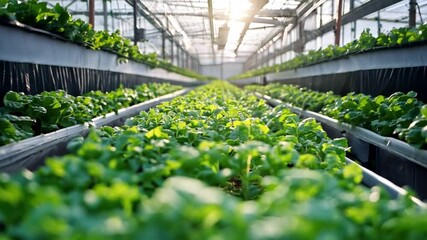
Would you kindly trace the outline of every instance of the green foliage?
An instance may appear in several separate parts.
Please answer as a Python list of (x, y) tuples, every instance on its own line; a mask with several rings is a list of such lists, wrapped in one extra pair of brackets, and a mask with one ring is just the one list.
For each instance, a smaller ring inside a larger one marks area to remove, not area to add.
[(361, 169), (356, 165), (345, 165), (344, 159), (347, 143), (345, 139), (329, 139), (321, 128), (313, 119), (301, 120), (287, 109), (282, 107), (271, 108), (264, 102), (229, 84), (216, 82), (164, 103), (127, 121), (123, 127), (105, 127), (91, 131), (86, 140), (78, 139), (69, 144), (71, 154), (46, 160), (46, 165), (34, 172), (24, 171), (15, 175), (0, 174), (0, 225), (5, 236), (15, 239), (266, 239), (379, 239), (420, 239), (427, 233), (422, 226), (426, 221), (427, 212), (418, 208), (405, 196), (393, 201), (382, 188), (368, 189), (358, 184), (362, 178)]
[(0, 133), (0, 146), (44, 133), (48, 133), (63, 128), (87, 122), (98, 116), (101, 116), (111, 112), (117, 113), (119, 109), (127, 107), (181, 89), (181, 87), (168, 84), (149, 83), (140, 85), (133, 89), (121, 87), (114, 91), (103, 93), (99, 91), (92, 91), (81, 96), (74, 97), (61, 90), (49, 92), (43, 92), (34, 96), (10, 91), (4, 96), (3, 103), (4, 107), (0, 108), (0, 125), (2, 130)]
[(247, 86), (246, 89), (253, 92), (256, 91), (284, 101), (301, 108), (321, 113), (334, 119), (371, 130), (383, 136), (389, 136), (401, 139), (418, 148), (426, 148), (426, 134), (427, 118), (427, 105), (416, 99), (416, 92), (410, 92), (406, 94), (401, 92), (397, 92), (388, 97), (380, 95), (374, 98), (369, 95), (350, 93), (342, 97), (335, 95), (331, 92), (323, 93), (290, 85), (270, 84), (262, 87), (258, 86)]
[(20, 1), (14, 0), (10, 1), (4, 0), (0, 0), (0, 18), (15, 20), (33, 27), (42, 29), (56, 34), (76, 43), (81, 44), (94, 50), (107, 50), (115, 53), (125, 60), (130, 59), (143, 63), (153, 68), (158, 67), (163, 68), (169, 71), (200, 80), (211, 80), (214, 78), (201, 75), (190, 70), (178, 67), (157, 58), (156, 53), (142, 54), (137, 47), (128, 39), (121, 36), (119, 30), (109, 34), (107, 31), (95, 31), (91, 25), (79, 19), (73, 20), (68, 11), (57, 3), (53, 8), (48, 7), (47, 2), (41, 2), (38, 0), (30, 0)]
[(346, 55), (371, 50), (378, 48), (390, 47), (403, 45), (415, 42), (427, 40), (427, 24), (423, 24), (415, 28), (398, 28), (392, 29), (388, 34), (380, 33), (377, 38), (373, 37), (369, 29), (365, 29), (361, 34), (359, 38), (343, 46), (330, 45), (323, 49), (315, 50), (311, 50), (305, 54), (301, 54), (290, 60), (282, 63), (249, 71), (232, 77), (227, 80), (231, 80), (248, 78), (265, 74), (299, 68), (325, 61), (331, 60), (342, 57)]
[[(401, 131), (401, 129), (407, 129), (420, 113), (422, 102), (417, 100), (415, 92), (410, 92), (407, 94), (397, 92), (386, 98), (380, 95), (374, 98), (361, 94), (349, 94), (334, 103), (327, 106), (323, 109), (323, 113), (340, 121), (349, 123), (353, 125), (364, 127), (384, 136), (390, 136), (397, 137), (397, 133)], [(423, 143), (422, 139), (412, 138), (405, 139), (403, 132), (400, 136), (400, 138), (417, 147), (422, 147)], [(419, 121), (418, 127), (422, 127), (425, 126), (425, 122)]]
[(394, 130), (394, 134), (398, 134), (399, 138), (418, 148), (427, 148), (427, 105), (423, 105), (420, 110), (420, 112), (418, 116), (409, 124), (409, 126), (405, 127), (406, 125), (401, 127)]
[(269, 84), (266, 86), (261, 87), (256, 85), (246, 86), (245, 89), (252, 91), (256, 91), (261, 93), (266, 94), (274, 98), (282, 100), (286, 102), (305, 109), (317, 112), (321, 110), (325, 106), (329, 104), (334, 103), (339, 97), (330, 91), (325, 93), (321, 92), (314, 91), (307, 88), (290, 85), (277, 84)]

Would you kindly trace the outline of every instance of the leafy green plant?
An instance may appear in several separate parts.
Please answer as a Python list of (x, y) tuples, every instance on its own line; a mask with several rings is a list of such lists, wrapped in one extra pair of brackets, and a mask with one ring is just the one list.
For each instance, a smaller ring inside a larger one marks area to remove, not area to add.
[(47, 2), (41, 2), (38, 0), (26, 0), (22, 1), (14, 0), (8, 1), (2, 0), (0, 3), (0, 17), (21, 22), (30, 26), (48, 31), (58, 35), (66, 39), (76, 43), (81, 44), (94, 50), (105, 50), (113, 52), (117, 54), (123, 59), (129, 59), (143, 63), (153, 68), (158, 67), (163, 68), (169, 71), (200, 80), (211, 80), (215, 78), (201, 75), (188, 69), (178, 67), (157, 58), (156, 53), (142, 54), (137, 46), (133, 45), (131, 41), (121, 36), (119, 30), (112, 33), (105, 31), (95, 31), (91, 25), (79, 19), (73, 20), (67, 10), (58, 3), (52, 8), (48, 7)]
[[(363, 173), (357, 165), (344, 165), (344, 158), (347, 145), (345, 139), (330, 140), (313, 119), (303, 121), (284, 107), (271, 108), (264, 102), (228, 84), (216, 82), (160, 105), (131, 119), (122, 127), (106, 127), (91, 131), (86, 140), (77, 139), (70, 144), (71, 154), (46, 160), (46, 165), (34, 172), (25, 171), (15, 175), (0, 174), (0, 224), (5, 238), (74, 239), (78, 238), (93, 239), (142, 238), (153, 239), (288, 239), (312, 239), (320, 237), (338, 239), (375, 239), (386, 236), (390, 239), (412, 238), (417, 240), (425, 235), (426, 210), (417, 208), (407, 195), (392, 201), (385, 190), (378, 187), (368, 189), (360, 185)], [(308, 143), (311, 138), (320, 146)], [(293, 138), (293, 131), (299, 131), (298, 136)], [(305, 151), (315, 151), (315, 155)]]
[(399, 28), (391, 30), (389, 33), (380, 33), (377, 38), (373, 37), (369, 29), (365, 29), (361, 34), (359, 38), (343, 46), (330, 45), (323, 49), (315, 50), (311, 50), (305, 54), (301, 54), (290, 60), (283, 63), (248, 71), (230, 78), (227, 80), (233, 80), (253, 77), (270, 73), (289, 70), (314, 64), (324, 61), (332, 60), (346, 55), (369, 50), (374, 50), (375, 48), (399, 46), (404, 46), (407, 44), (427, 40), (427, 24), (423, 24), (415, 28)]
[(256, 91), (270, 96), (274, 98), (280, 99), (286, 102), (305, 109), (318, 112), (325, 106), (334, 102), (338, 100), (339, 96), (330, 91), (325, 93), (321, 92), (314, 91), (307, 88), (303, 88), (296, 86), (292, 85), (272, 84), (268, 84), (267, 86), (261, 87), (255, 85), (249, 86), (245, 86), (245, 89), (252, 91)]
[(123, 108), (181, 89), (181, 87), (167, 84), (150, 83), (152, 84), (143, 84), (133, 89), (121, 87), (114, 91), (103, 93), (100, 91), (92, 91), (80, 96), (75, 97), (61, 90), (49, 92), (45, 92), (33, 96), (9, 91), (5, 96), (3, 100), (4, 107), (0, 108), (0, 117), (1, 125), (5, 127), (5, 132), (0, 132), (0, 146), (44, 133), (48, 133), (63, 128), (82, 123), (87, 122), (96, 117), (104, 115), (111, 112), (117, 113), (119, 109)]
[(362, 127), (373, 131), (381, 135), (394, 137), (403, 140), (417, 148), (426, 148), (425, 131), (422, 130), (427, 126), (426, 118), (427, 112), (421, 101), (417, 100), (415, 92), (409, 92), (405, 94), (401, 92), (397, 92), (387, 97), (380, 95), (374, 98), (369, 95), (350, 93), (340, 98), (331, 92), (324, 93), (311, 90), (290, 85), (271, 84), (262, 87), (258, 86), (249, 86), (245, 88), (250, 91), (256, 91), (284, 101), (298, 107), (322, 113), (339, 121)]
[(420, 114), (406, 127), (405, 128), (406, 124), (403, 126), (394, 130), (394, 134), (398, 134), (399, 138), (418, 148), (427, 148), (427, 105), (423, 105), (420, 110)]

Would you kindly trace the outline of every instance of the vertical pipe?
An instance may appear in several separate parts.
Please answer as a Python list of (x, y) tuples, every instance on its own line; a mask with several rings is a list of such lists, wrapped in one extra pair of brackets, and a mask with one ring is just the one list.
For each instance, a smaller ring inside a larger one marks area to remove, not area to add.
[(178, 65), (179, 67), (183, 67), (182, 60), (183, 60), (182, 56), (183, 58), (182, 54), (182, 50), (180, 45), (178, 45), (177, 52), (178, 50), (177, 55), (178, 53)]
[(175, 62), (177, 63), (175, 63), (178, 67), (179, 65), (179, 46), (175, 41)]
[(180, 56), (179, 54), (181, 66), (183, 68), (185, 68), (185, 53), (183, 48), (181, 46), (180, 51)]
[[(112, 10), (111, 11), (111, 21), (112, 31), (116, 30), (115, 29), (114, 16), (113, 18)], [(112, 5), (111, 0), (110, 2), (110, 9), (114, 9), (112, 7)]]
[(305, 21), (300, 21), (298, 25), (298, 39), (299, 37), (298, 43), (299, 43), (297, 48), (294, 50), (298, 53), (302, 53), (304, 50), (306, 41), (305, 40), (305, 36), (304, 29)]
[[(357, 36), (356, 35), (356, 21), (353, 21), (351, 24), (351, 30), (353, 34), (352, 40), (355, 40)], [(354, 8), (354, 1), (356, 0), (350, 0), (350, 10), (351, 12)]]
[(182, 56), (183, 62), (183, 68), (187, 68), (187, 53), (183, 50)]
[(335, 45), (339, 45), (340, 43), (341, 26), (342, 24), (342, 0), (338, 0), (337, 13), (336, 19), (335, 32)]
[(161, 34), (162, 32), (162, 59), (165, 60), (166, 58), (165, 49), (166, 41), (165, 30), (162, 30)]
[(108, 0), (102, 0), (103, 6), (103, 14), (104, 26), (104, 30), (107, 31), (108, 31), (108, 20), (107, 15), (108, 17), (107, 13), (108, 11), (107, 7), (107, 3), (106, 1)]
[(416, 9), (417, 1), (415, 0), (410, 0), (409, 5), (409, 27), (415, 27), (416, 25)]
[(191, 58), (191, 63), (192, 69), (193, 71), (197, 71), (196, 68), (196, 61), (194, 57)]
[[(258, 56), (259, 54), (257, 50), (255, 53), (255, 68), (254, 66), (255, 69), (259, 67), (259, 61)], [(248, 68), (247, 70), (249, 70)]]
[(378, 11), (377, 14), (377, 26), (378, 36), (381, 32), (381, 20), (380, 11)]
[(181, 50), (178, 44), (177, 46), (177, 65), (178, 67), (182, 67), (181, 64), (181, 59), (182, 61), (181, 56), (182, 58)]
[(199, 73), (201, 72), (200, 65), (200, 61), (201, 60), (197, 59), (196, 64), (196, 72), (200, 72)]
[(187, 53), (186, 60), (187, 58), (187, 63), (186, 67), (189, 69), (191, 69), (191, 57), (190, 53)]
[(185, 68), (190, 69), (190, 56), (188, 52), (186, 52), (185, 59), (186, 60), (185, 63)]
[[(345, 29), (343, 25), (341, 24), (342, 25), (341, 30), (341, 36), (340, 43), (341, 41), (344, 45), (345, 39)], [(345, 10), (346, 6), (345, 7), (346, 1), (344, 0), (342, 2), (342, 13), (341, 15), (345, 14)]]
[(133, 0), (133, 17), (134, 33), (134, 45), (137, 45), (137, 0)]
[(323, 26), (323, 5), (322, 3), (319, 7), (319, 16), (320, 14), (319, 23), (319, 27)]
[(222, 81), (224, 78), (224, 51), (222, 51), (221, 56), (221, 61), (220, 65), (221, 63), (220, 68), (221, 68), (220, 71), (221, 69), (220, 78)]
[(208, 7), (209, 23), (210, 29), (211, 45), (212, 53), (214, 61), (212, 62), (216, 63), (216, 58), (214, 44), (215, 39), (214, 32), (213, 15), (213, 9), (212, 0), (208, 0)]
[(95, 0), (89, 0), (89, 24), (92, 25), (93, 30), (95, 27), (94, 19), (95, 17)]
[(174, 64), (174, 43), (172, 39), (170, 40), (171, 46), (171, 63)]

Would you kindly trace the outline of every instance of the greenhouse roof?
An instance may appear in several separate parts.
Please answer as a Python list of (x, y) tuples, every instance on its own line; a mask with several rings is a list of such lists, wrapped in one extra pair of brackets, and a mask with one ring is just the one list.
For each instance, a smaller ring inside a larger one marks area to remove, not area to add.
[(225, 61), (245, 61), (272, 33), (276, 33), (282, 31), (289, 24), (296, 13), (296, 9), (301, 3), (301, 1), (265, 0), (258, 1), (250, 0), (186, 0), (182, 1), (172, 0), (164, 0), (162, 1), (152, 0), (142, 2), (153, 15), (163, 22), (168, 22), (172, 31), (173, 36), (181, 39), (188, 51), (199, 58), (202, 64), (217, 63)]
[[(193, 0), (138, 0), (138, 28), (144, 28), (146, 42), (140, 46), (146, 53), (155, 51), (160, 55), (162, 46), (162, 29), (166, 29), (167, 37), (180, 45), (189, 53), (200, 60), (200, 64), (216, 64), (226, 62), (244, 62), (255, 52), (261, 48), (267, 43), (280, 37), (286, 28), (290, 28), (315, 11), (320, 5), (329, 3), (330, 9), (324, 9), (323, 14), (333, 15), (334, 13), (331, 0)], [(133, 38), (133, 7), (134, 0), (112, 0), (103, 5), (101, 0), (95, 0), (95, 29), (100, 30), (107, 29), (111, 31), (119, 30), (126, 37)], [(388, 6), (379, 11), (364, 15), (360, 18), (370, 21), (375, 21), (380, 13), (381, 21), (398, 22), (406, 22), (408, 17), (408, 9), (409, 1), (383, 0), (353, 0), (354, 8), (370, 2), (376, 2)], [(68, 8), (75, 18), (82, 18), (87, 17), (88, 5), (87, 1), (70, 0), (47, 0), (51, 4), (59, 3)], [(427, 0), (418, 0), (417, 20), (427, 19)], [(350, 11), (350, 0), (343, 0), (344, 15)], [(103, 21), (104, 10), (113, 20)], [(168, 47), (166, 54), (172, 50)]]

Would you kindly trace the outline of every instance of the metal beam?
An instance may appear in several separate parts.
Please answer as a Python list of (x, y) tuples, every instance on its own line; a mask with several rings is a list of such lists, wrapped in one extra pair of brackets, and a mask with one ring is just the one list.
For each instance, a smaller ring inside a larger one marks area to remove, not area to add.
[[(402, 0), (372, 0), (364, 4), (343, 15), (342, 20), (342, 24), (344, 25), (346, 24), (362, 18), (365, 16), (392, 5), (401, 1)], [(305, 40), (303, 44), (307, 42), (315, 39), (319, 36), (321, 36), (326, 33), (332, 31), (335, 25), (335, 20), (333, 20), (313, 31), (305, 31)], [(297, 44), (298, 43), (294, 42), (278, 51), (276, 51), (276, 55), (284, 54), (289, 51), (294, 49)], [(268, 60), (270, 59), (265, 59)]]
[[(162, 22), (155, 16), (153, 14), (144, 4), (144, 3), (139, 0), (136, 0), (138, 8), (138, 12), (151, 24), (160, 31), (165, 30), (166, 32), (166, 36), (170, 38), (172, 42), (177, 43), (175, 44), (180, 45), (176, 40), (171, 37), (172, 35), (167, 26), (164, 26)], [(129, 5), (133, 7), (133, 1), (135, 0), (125, 0)], [(185, 52), (189, 53), (186, 49)]]
[[(284, 25), (284, 22), (274, 19), (269, 19), (253, 17), (251, 23), (257, 23), (273, 25)], [(228, 18), (228, 16), (224, 16), (226, 15), (222, 16), (214, 16), (215, 19), (220, 20), (227, 20)], [(247, 21), (243, 18), (239, 18), (241, 19), (231, 19), (229, 20), (234, 20), (242, 22), (246, 22)]]
[(259, 54), (257, 52), (269, 42), (275, 38), (278, 34), (282, 34), (287, 25), (294, 24), (296, 20), (295, 19), (292, 21), (288, 21), (286, 25), (283, 27), (277, 29), (270, 33), (259, 45), (257, 49), (248, 59), (249, 60), (252, 58), (256, 58), (256, 61), (258, 61), (257, 55)]
[(66, 10), (68, 8), (76, 2), (78, 0), (72, 0), (70, 3), (65, 6)]
[(255, 15), (268, 3), (268, 0), (255, 0), (257, 1), (253, 1), (253, 4), (249, 12), (247, 21), (245, 21), (245, 25), (240, 34), (238, 41), (238, 43), (234, 51), (237, 54), (239, 48), (243, 40), (250, 25), (253, 20)]
[[(200, 17), (209, 18), (209, 13), (205, 12), (159, 12), (153, 14), (162, 16), (166, 15), (179, 16), (185, 16)], [(254, 23), (260, 23), (265, 24), (278, 25), (283, 24), (283, 22), (275, 19), (270, 19), (254, 17), (252, 21)], [(217, 20), (229, 20), (229, 18), (227, 14), (219, 12), (217, 12), (213, 14), (213, 18)], [(231, 20), (239, 21), (242, 22), (246, 22), (248, 18), (242, 17), (240, 18), (234, 19), (230, 19)]]
[[(291, 24), (295, 25), (298, 21), (300, 19), (304, 18), (314, 11), (314, 10), (322, 4), (328, 0), (319, 0), (316, 2), (312, 1), (306, 2), (302, 2), (296, 7), (295, 12), (296, 17), (295, 17), (285, 25), (283, 29), (288, 25)], [(262, 44), (259, 45), (256, 51), (252, 54), (248, 60), (253, 57), (257, 58), (257, 51), (261, 49), (266, 44), (271, 40), (278, 34), (281, 32), (277, 32), (276, 35), (271, 36), (265, 39)], [(264, 11), (262, 8), (259, 12)]]
[(365, 16), (385, 8), (399, 2), (401, 2), (401, 0), (372, 0), (368, 2), (356, 8), (355, 8), (350, 12), (344, 15), (343, 16), (343, 20), (342, 18), (343, 25), (357, 20)]
[(270, 32), (270, 34), (264, 39), (260, 45), (262, 47), (275, 38), (277, 35), (282, 33), (286, 27), (288, 25), (293, 23), (294, 22), (291, 21), (287, 22), (287, 25), (281, 28), (278, 28), (274, 31)]
[(306, 18), (308, 16), (316, 9), (328, 0), (320, 0), (316, 2), (315, 1), (311, 1), (303, 3), (300, 4), (297, 8), (297, 20), (299, 21)]
[(108, 31), (108, 14), (107, 3), (106, 1), (102, 1), (103, 5), (103, 13), (104, 29), (106, 31)]
[[(185, 4), (176, 3), (172, 3), (168, 1), (163, 2), (171, 6), (176, 7), (187, 7), (197, 9), (195, 8), (200, 9), (207, 9), (206, 7), (200, 6), (196, 6)], [(180, 2), (182, 2), (181, 0)]]
[[(284, 23), (284, 22), (274, 19), (269, 19), (253, 17), (251, 23), (257, 23), (273, 25), (283, 25)], [(218, 20), (227, 20), (229, 19), (228, 16), (224, 15), (214, 15), (214, 18)], [(234, 20), (242, 22), (246, 22), (248, 20), (244, 18), (240, 18), (238, 19), (231, 19), (229, 20)]]
[(341, 25), (342, 27), (342, 4), (343, 4), (342, 0), (338, 0), (337, 5), (337, 10), (336, 19), (335, 30), (334, 28), (335, 34), (335, 45), (340, 45)]
[[(385, 8), (396, 3), (400, 2), (402, 0), (372, 0), (354, 9), (350, 12), (342, 16), (342, 25), (355, 21), (364, 17), (365, 16)], [(316, 37), (321, 36), (326, 33), (332, 31), (335, 25), (335, 21), (334, 20), (330, 22), (313, 31), (307, 32), (305, 37), (307, 42), (315, 39)]]
[(163, 30), (162, 32), (161, 30), (162, 36), (162, 59), (165, 60), (166, 60), (166, 49), (165, 51), (166, 45), (166, 41), (165, 30)]
[(295, 17), (296, 15), (296, 10), (294, 9), (261, 9), (257, 14), (257, 16), (262, 17)]
[(92, 25), (92, 28), (95, 28), (94, 22), (95, 16), (94, 18), (95, 6), (95, 0), (89, 0), (89, 10), (88, 8), (89, 16), (89, 24)]
[[(399, 23), (402, 23), (407, 24), (408, 21), (406, 20), (393, 19), (389, 19), (381, 18), (381, 22)], [(371, 18), (361, 18), (361, 20), (372, 21), (378, 21), (378, 17), (375, 17)]]
[(250, 28), (247, 30), (258, 30), (262, 29), (273, 28), (277, 26), (271, 25), (269, 26), (255, 27)]
[(211, 44), (212, 52), (214, 59), (214, 64), (216, 61), (216, 59), (214, 46), (215, 38), (214, 33), (213, 16), (213, 9), (212, 0), (208, 0), (208, 6), (209, 24), (210, 28)]
[(415, 27), (416, 25), (416, 9), (417, 1), (415, 0), (410, 0), (409, 3), (409, 21), (408, 23), (409, 27)]
[(133, 0), (133, 16), (134, 38), (134, 45), (137, 45), (138, 40), (137, 37), (137, 30), (138, 32), (137, 23), (137, 17), (138, 13), (137, 4), (137, 0)]
[[(207, 18), (209, 17), (208, 13), (197, 13), (175, 12), (159, 12), (157, 13), (153, 13), (153, 15), (160, 16), (170, 15), (173, 16), (185, 16), (202, 17)], [(252, 22), (255, 23), (267, 24), (274, 25), (283, 25), (284, 23), (285, 22), (274, 19), (268, 19), (264, 18), (254, 17)], [(219, 20), (227, 20), (228, 18), (229, 17), (225, 14), (226, 13), (222, 14), (215, 13), (213, 16), (214, 19)], [(134, 12), (113, 12), (112, 15), (115, 16), (132, 16)], [(73, 15), (88, 15), (88, 11), (71, 11), (69, 12)], [(94, 15), (102, 15), (105, 14), (101, 11), (96, 11), (95, 10)], [(237, 19), (232, 19), (238, 21), (244, 22), (247, 20), (244, 18), (241, 18)]]
[[(111, 14), (113, 16), (133, 16), (133, 11), (128, 11), (126, 12), (113, 12), (108, 14)], [(73, 15), (83, 15), (88, 16), (88, 11), (77, 11), (67, 10)], [(101, 11), (96, 11), (95, 10), (94, 15), (103, 15), (103, 12)]]

